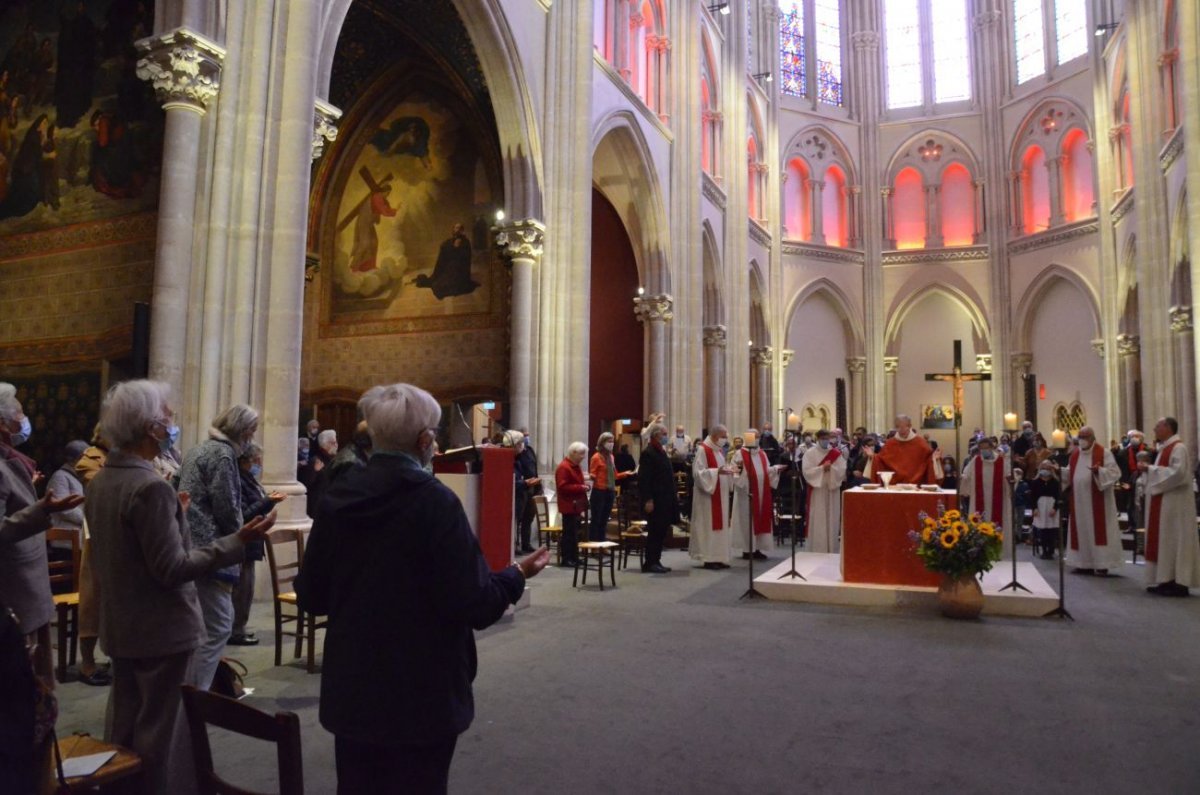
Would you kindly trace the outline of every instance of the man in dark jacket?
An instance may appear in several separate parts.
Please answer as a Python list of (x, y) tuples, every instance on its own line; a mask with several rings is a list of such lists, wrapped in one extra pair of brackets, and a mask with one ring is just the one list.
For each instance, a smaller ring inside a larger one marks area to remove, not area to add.
[(472, 686), (477, 664), (473, 631), (491, 626), (522, 595), (525, 580), (537, 574), (550, 559), (544, 548), (502, 571), (490, 573), (458, 497), (423, 468), (432, 458), (441, 410), (430, 394), (405, 383), (369, 389), (360, 402), (374, 446), (366, 468), (353, 470), (334, 481), (322, 496), (296, 587), (301, 609), (328, 617), (321, 686), (320, 721), (334, 736), (339, 792), (446, 792), (449, 767), (458, 736), (469, 727), (474, 716)]
[(673, 468), (665, 448), (669, 438), (669, 432), (663, 424), (656, 422), (649, 427), (647, 435), (648, 441), (640, 456), (638, 488), (647, 522), (647, 534), (645, 560), (642, 570), (647, 573), (668, 573), (670, 569), (662, 565), (661, 558), (664, 543), (673, 523), (679, 521), (679, 508)]

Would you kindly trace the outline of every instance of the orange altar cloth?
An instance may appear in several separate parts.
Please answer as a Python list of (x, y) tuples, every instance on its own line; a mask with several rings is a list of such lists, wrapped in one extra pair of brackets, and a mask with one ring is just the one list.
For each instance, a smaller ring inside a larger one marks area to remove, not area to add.
[(957, 507), (957, 494), (952, 491), (927, 492), (853, 488), (843, 492), (841, 559), (842, 574), (844, 582), (937, 587), (942, 575), (927, 570), (915, 553), (908, 532), (919, 528), (918, 513), (922, 511), (937, 517), (939, 502), (946, 511)]

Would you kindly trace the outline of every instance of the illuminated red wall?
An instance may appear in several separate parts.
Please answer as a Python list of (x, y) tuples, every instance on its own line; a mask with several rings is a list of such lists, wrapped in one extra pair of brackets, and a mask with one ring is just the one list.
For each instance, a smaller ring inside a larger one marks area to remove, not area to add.
[(905, 168), (897, 175), (892, 199), (894, 231), (896, 236), (896, 245), (898, 249), (924, 248), (925, 244), (926, 222), (926, 208), (922, 177), (915, 169)]
[(943, 171), (941, 179), (942, 223), (943, 246), (971, 246), (974, 241), (975, 214), (974, 197), (970, 173), (962, 164), (956, 163), (950, 165)]

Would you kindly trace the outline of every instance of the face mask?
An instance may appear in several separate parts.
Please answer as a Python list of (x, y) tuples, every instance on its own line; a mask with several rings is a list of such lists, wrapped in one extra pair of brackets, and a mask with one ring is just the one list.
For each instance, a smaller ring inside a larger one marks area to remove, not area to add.
[(1031, 430), (1027, 430), (1023, 432), (1023, 436), (1026, 438), (1032, 438), (1033, 436), (1033, 431)]
[(602, 446), (606, 451), (611, 452), (614, 448), (614, 442), (607, 442)]
[(177, 446), (180, 435), (180, 428), (176, 425), (172, 424), (167, 429), (168, 439), (172, 447)]
[(830, 445), (829, 439), (822, 439), (818, 441), (818, 445), (823, 449), (828, 449)]
[(1047, 480), (1051, 478), (1051, 471), (1041, 470), (1038, 474), (1039, 479)]
[(665, 435), (659, 437), (659, 444), (665, 447), (669, 441), (669, 437)]
[(681, 432), (677, 432), (676, 434), (676, 438), (683, 439), (685, 435), (685, 434)]
[(262, 466), (258, 464), (254, 464), (249, 467), (249, 471), (253, 478), (257, 479), (255, 480), (261, 479), (262, 473)]
[(1082, 450), (1090, 450), (1093, 444), (1094, 440), (1080, 439), (1079, 441), (1079, 445)]
[(995, 452), (990, 450), (981, 451), (981, 455), (983, 460), (992, 461), (995, 457)]
[(526, 435), (525, 437), (524, 435), (524, 440), (527, 447), (530, 445), (530, 436)]
[(20, 429), (16, 432), (10, 434), (10, 445), (16, 447), (25, 443), (30, 439), (32, 432), (31, 422), (27, 416), (24, 416), (20, 422)]
[(302, 466), (307, 465), (309, 458), (308, 452), (299, 452), (297, 460), (298, 464)]

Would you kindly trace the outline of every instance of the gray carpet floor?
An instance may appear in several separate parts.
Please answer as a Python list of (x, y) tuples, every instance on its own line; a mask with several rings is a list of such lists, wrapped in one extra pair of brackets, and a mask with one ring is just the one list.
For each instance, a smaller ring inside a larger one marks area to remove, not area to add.
[[(923, 612), (738, 601), (747, 584), (745, 562), (719, 573), (695, 569), (682, 552), (668, 552), (665, 561), (675, 572), (656, 576), (618, 571), (616, 589), (572, 589), (570, 571), (549, 569), (530, 584), (532, 605), (479, 636), (480, 673), (475, 685), (478, 717), (459, 743), (451, 774), (452, 793), (795, 793), (1200, 793), (1200, 597), (1167, 600), (1144, 593), (1140, 566), (1106, 579), (1068, 575), (1068, 606), (1076, 620), (999, 618), (959, 623)], [(307, 792), (334, 792), (333, 739), (317, 722), (319, 675), (307, 675), (300, 660), (274, 668), (270, 606), (256, 603), (253, 621), (263, 645), (229, 650), (250, 667), (248, 703), (265, 710), (290, 709), (301, 715)], [(219, 769), (242, 786), (266, 790), (275, 787), (274, 754), (268, 745), (212, 732)], [(101, 735), (106, 690), (71, 682), (60, 686), (60, 737), (79, 730)], [(1057, 565), (1037, 561), (1047, 579), (1057, 588)]]

